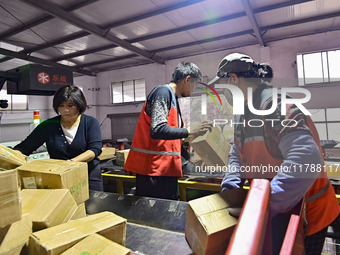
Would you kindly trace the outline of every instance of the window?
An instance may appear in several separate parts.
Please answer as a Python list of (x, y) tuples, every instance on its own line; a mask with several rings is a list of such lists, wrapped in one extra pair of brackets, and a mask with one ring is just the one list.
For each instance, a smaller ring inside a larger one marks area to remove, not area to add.
[(28, 108), (28, 102), (27, 95), (21, 95), (7, 94), (7, 84), (5, 84), (1, 90), (0, 93), (0, 99), (9, 101), (8, 102), (8, 107), (6, 108), (0, 108), (1, 112), (3, 110), (27, 110)]
[(125, 103), (132, 102), (143, 101), (146, 99), (145, 92), (145, 79), (138, 79), (136, 80), (131, 80), (118, 82), (114, 82), (111, 84), (112, 98), (112, 103)]
[[(310, 110), (311, 114), (311, 118), (312, 118), (318, 131), (321, 140), (331, 140), (340, 141), (340, 135), (339, 131), (340, 127), (340, 108), (331, 108), (327, 109), (316, 109)], [(340, 148), (340, 144), (336, 146)]]
[(333, 50), (331, 51), (326, 51), (314, 53), (305, 54), (301, 54), (297, 55), (297, 63), (299, 83), (300, 86), (316, 83), (322, 83), (340, 81), (340, 50)]

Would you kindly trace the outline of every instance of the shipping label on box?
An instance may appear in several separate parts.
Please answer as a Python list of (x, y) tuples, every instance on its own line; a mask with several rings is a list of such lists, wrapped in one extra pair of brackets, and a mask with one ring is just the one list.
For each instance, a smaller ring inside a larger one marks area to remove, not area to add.
[(28, 243), (29, 237), (32, 232), (32, 222), (29, 214), (23, 215), (21, 220), (17, 221), (10, 225), (4, 228), (0, 229), (0, 255), (7, 254), (5, 255), (16, 254), (22, 254), (21, 252), (24, 246)]
[(22, 212), (21, 205), (20, 192), (18, 174), (17, 170), (9, 170), (7, 171), (0, 171), (0, 216), (1, 214), (0, 221), (0, 227), (3, 227), (21, 219)]
[(24, 190), (26, 188), (49, 189), (69, 189), (77, 204), (81, 204), (89, 198), (88, 175), (88, 170), (87, 163), (62, 160), (48, 159), (42, 159), (29, 162), (17, 168), (21, 182), (21, 186)]
[(26, 163), (26, 158), (28, 158), (19, 151), (13, 150), (7, 147), (0, 144), (0, 168), (8, 170), (13, 169), (17, 167)]
[(188, 206), (186, 219), (185, 236), (194, 254), (203, 255), (208, 255), (212, 254), (217, 255), (224, 254), (234, 229), (237, 223), (237, 219), (229, 214), (228, 208), (233, 207), (242, 207), (244, 201), (248, 192), (243, 189), (235, 189), (223, 192), (188, 201)]
[(33, 233), (30, 237), (29, 244), (29, 248), (30, 254), (49, 255), (56, 255), (61, 253), (72, 247), (74, 245), (88, 236), (95, 233), (103, 236), (108, 239), (121, 245), (125, 246), (126, 234), (126, 219), (123, 218), (111, 212), (102, 212), (65, 223)]
[(231, 146), (227, 139), (218, 127), (213, 127), (211, 131), (206, 133), (202, 136), (195, 138), (191, 143), (191, 145), (195, 151), (201, 158), (207, 166), (225, 166), (227, 162), (229, 153)]
[(89, 254), (111, 255), (127, 255), (131, 254), (131, 250), (110, 240), (100, 235), (96, 234), (92, 234), (87, 237), (81, 241), (79, 242), (71, 248), (61, 254), (62, 255), (73, 255), (86, 254), (91, 255)]
[(23, 189), (21, 192), (23, 214), (29, 214), (32, 220), (33, 224), (33, 231), (36, 231), (63, 223), (68, 222), (75, 213), (77, 209), (77, 205), (74, 200), (68, 189)]
[(124, 166), (129, 153), (130, 149), (127, 149), (123, 150), (117, 150), (116, 153), (116, 164), (122, 166)]

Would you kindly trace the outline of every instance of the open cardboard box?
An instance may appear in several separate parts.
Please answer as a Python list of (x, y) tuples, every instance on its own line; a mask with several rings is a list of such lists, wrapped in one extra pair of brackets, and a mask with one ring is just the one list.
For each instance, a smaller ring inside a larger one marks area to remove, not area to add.
[(26, 163), (26, 158), (28, 158), (19, 151), (13, 150), (5, 146), (0, 144), (0, 168), (8, 170), (13, 169), (17, 167)]

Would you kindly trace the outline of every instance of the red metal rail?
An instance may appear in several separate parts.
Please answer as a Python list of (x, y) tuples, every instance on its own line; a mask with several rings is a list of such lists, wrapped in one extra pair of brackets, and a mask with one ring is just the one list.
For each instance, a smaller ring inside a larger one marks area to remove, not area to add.
[[(237, 255), (270, 254), (271, 250), (271, 238), (266, 238), (266, 243), (265, 247), (263, 246), (268, 227), (270, 199), (270, 181), (263, 179), (254, 179), (252, 183), (240, 216), (238, 223), (230, 241), (228, 248), (225, 254), (228, 255)], [(268, 252), (266, 251), (269, 248)], [(267, 236), (271, 236), (267, 234)]]

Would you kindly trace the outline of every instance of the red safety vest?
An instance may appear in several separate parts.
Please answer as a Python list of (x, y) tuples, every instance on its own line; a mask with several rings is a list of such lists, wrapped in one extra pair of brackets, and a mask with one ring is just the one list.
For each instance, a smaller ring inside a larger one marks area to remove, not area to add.
[[(134, 136), (129, 154), (124, 167), (127, 170), (139, 174), (153, 176), (169, 176), (180, 177), (182, 176), (181, 153), (181, 139), (168, 140), (156, 139), (152, 139), (150, 135), (150, 129), (151, 117), (146, 114), (145, 110), (146, 102), (140, 115)], [(175, 94), (172, 88), (168, 86), (171, 93), (171, 107), (169, 112), (167, 124), (172, 127), (177, 128), (179, 127), (178, 118), (178, 114)]]
[[(321, 171), (319, 176), (315, 181), (311, 188), (307, 192), (305, 196), (306, 208), (306, 217), (308, 225), (306, 231), (306, 235), (311, 235), (318, 232), (329, 225), (339, 215), (340, 209), (339, 204), (336, 198), (334, 190), (327, 176), (327, 172)], [(242, 146), (239, 139), (237, 142), (239, 148), (242, 165), (247, 166), (264, 166), (262, 165), (279, 166), (283, 163), (283, 159), (275, 158), (270, 154), (267, 148), (263, 134), (263, 127), (255, 127), (248, 130)], [(321, 155), (322, 153), (319, 136), (313, 122), (308, 115), (308, 125), (312, 133), (314, 139), (319, 148)], [(268, 98), (268, 91), (265, 89), (261, 94), (261, 99), (260, 108), (256, 109), (262, 109), (264, 101)], [(276, 173), (274, 172), (265, 176), (268, 180), (274, 177)], [(256, 178), (257, 177), (250, 174), (247, 174), (248, 179)]]

